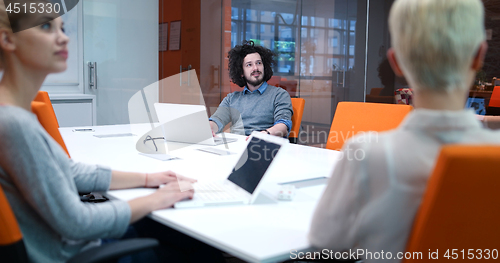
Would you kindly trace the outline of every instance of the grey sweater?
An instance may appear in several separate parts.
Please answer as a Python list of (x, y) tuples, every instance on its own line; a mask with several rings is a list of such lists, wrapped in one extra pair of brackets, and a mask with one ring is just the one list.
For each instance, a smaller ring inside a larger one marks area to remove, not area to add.
[[(217, 123), (220, 133), (226, 124), (231, 123), (231, 132), (244, 135), (250, 135), (252, 131), (267, 129), (280, 122), (288, 121), (291, 126), (292, 106), (290, 96), (284, 89), (269, 85), (265, 82), (260, 89), (253, 92), (239, 91), (234, 92), (227, 95), (220, 104), (216, 112), (212, 115), (210, 119)], [(258, 91), (264, 87), (263, 93)]]
[(108, 190), (111, 179), (111, 170), (100, 166), (77, 163), (68, 158), (63, 149), (45, 131), (40, 125), (35, 115), (21, 108), (9, 106), (0, 106), (0, 183), (14, 212), (21, 229), (29, 257), (32, 262), (64, 262), (83, 248), (96, 243), (99, 238), (120, 237), (126, 230), (132, 213), (127, 203), (122, 201), (110, 201), (98, 204), (84, 203), (79, 200), (78, 192), (103, 191)]

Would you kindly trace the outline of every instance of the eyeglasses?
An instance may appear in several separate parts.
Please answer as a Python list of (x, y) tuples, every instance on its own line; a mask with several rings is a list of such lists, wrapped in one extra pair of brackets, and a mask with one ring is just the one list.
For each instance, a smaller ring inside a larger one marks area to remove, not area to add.
[(155, 148), (155, 151), (158, 151), (158, 149), (154, 140), (163, 139), (165, 138), (163, 137), (152, 138), (149, 134), (144, 140), (143, 142), (145, 145), (147, 141), (152, 141)]

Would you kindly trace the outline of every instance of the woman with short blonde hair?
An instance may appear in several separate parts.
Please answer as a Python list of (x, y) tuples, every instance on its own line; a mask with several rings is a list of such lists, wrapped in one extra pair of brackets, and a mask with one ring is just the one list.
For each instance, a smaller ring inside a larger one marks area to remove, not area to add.
[(314, 214), (309, 235), (310, 242), (316, 247), (340, 252), (351, 249), (363, 251), (365, 262), (402, 262), (397, 256), (404, 252), (414, 217), (419, 207), (429, 177), (441, 147), (447, 144), (500, 144), (500, 132), (485, 129), (475, 116), (473, 111), (464, 109), (469, 88), (474, 80), (475, 72), (481, 68), (487, 46), (484, 35), (484, 12), (481, 0), (395, 0), (390, 13), (390, 28), (393, 46), (388, 52), (387, 56), (395, 73), (406, 78), (413, 91), (413, 102), (415, 110), (408, 115), (397, 129), (379, 134), (373, 138), (354, 137), (344, 145), (344, 153), (361, 152), (365, 158), (357, 159), (346, 156), (338, 163)]

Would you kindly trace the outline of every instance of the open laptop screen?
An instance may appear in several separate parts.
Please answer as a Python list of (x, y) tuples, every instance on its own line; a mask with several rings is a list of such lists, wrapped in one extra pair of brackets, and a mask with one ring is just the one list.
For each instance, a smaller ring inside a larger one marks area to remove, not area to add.
[(239, 186), (251, 194), (253, 193), (279, 150), (281, 145), (259, 139), (259, 138), (252, 137), (251, 141), (248, 144), (244, 154), (240, 158), (236, 166), (227, 179)]
[(485, 98), (468, 98), (466, 104), (466, 108), (470, 108), (474, 109), (475, 113), (479, 115), (485, 115), (486, 111), (485, 106)]

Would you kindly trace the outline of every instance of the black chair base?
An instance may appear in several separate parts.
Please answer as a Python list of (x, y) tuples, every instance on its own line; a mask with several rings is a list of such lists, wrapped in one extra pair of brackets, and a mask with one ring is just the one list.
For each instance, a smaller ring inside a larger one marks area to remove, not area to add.
[(24, 243), (24, 242), (21, 238), (21, 240), (13, 244), (6, 245), (4, 246), (0, 246), (0, 254), (1, 262), (9, 262), (28, 263), (29, 261), (26, 253), (26, 249)]

